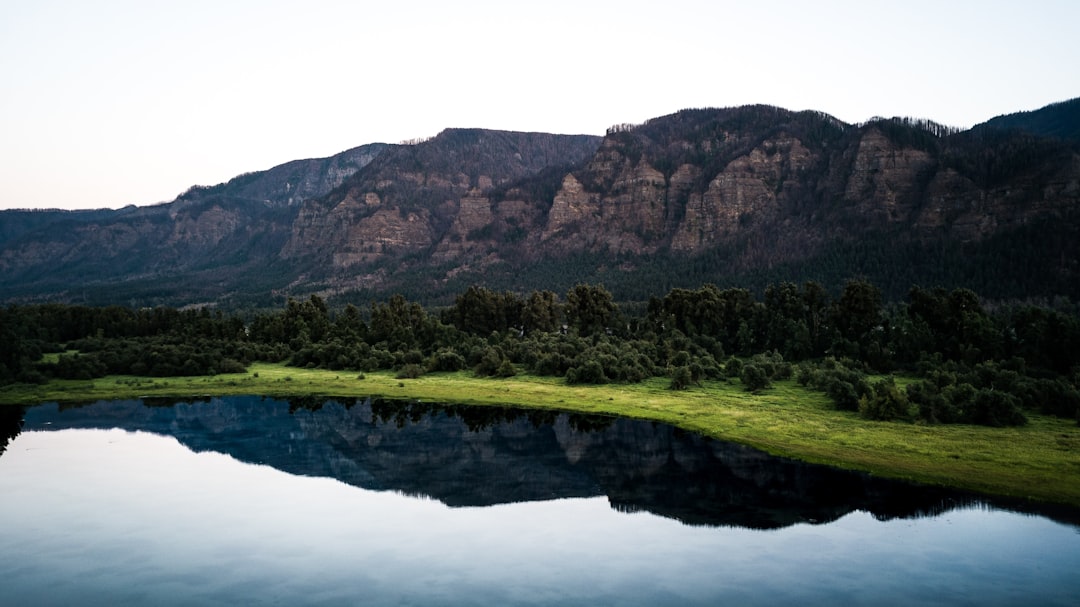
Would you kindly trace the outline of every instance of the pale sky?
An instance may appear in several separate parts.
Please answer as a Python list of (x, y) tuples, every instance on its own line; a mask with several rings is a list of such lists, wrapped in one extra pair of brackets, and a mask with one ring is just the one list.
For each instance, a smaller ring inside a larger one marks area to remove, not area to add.
[(1080, 96), (1080, 0), (976, 1), (635, 1), (548, 0), (544, 2), (391, 0), (378, 1), (292, 0), (0, 0), (0, 208), (116, 208), (171, 200), (192, 185), (211, 185), (295, 159), (329, 156), (358, 145), (431, 136), (450, 126), (602, 135), (613, 123), (637, 123), (689, 107), (724, 107), (763, 102), (793, 110), (816, 109), (851, 123), (877, 116), (913, 116), (964, 128), (1004, 113), (1031, 109)]

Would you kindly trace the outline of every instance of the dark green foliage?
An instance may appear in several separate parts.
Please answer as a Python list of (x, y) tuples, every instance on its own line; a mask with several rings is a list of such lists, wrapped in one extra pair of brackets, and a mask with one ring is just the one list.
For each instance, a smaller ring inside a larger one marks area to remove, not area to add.
[(580, 383), (593, 384), (604, 384), (610, 381), (605, 373), (602, 364), (598, 361), (594, 359), (589, 359), (576, 366), (569, 369), (566, 373), (566, 377), (567, 383), (574, 384)]
[(1028, 421), (1020, 409), (1019, 399), (1009, 393), (999, 390), (980, 389), (976, 394), (966, 416), (968, 422), (976, 424), (992, 426), (1012, 426), (1024, 424)]
[(57, 361), (49, 367), (43, 366), (54, 376), (65, 379), (87, 380), (108, 375), (108, 369), (97, 355), (65, 355), (58, 356)]
[(735, 378), (740, 376), (742, 372), (743, 366), (742, 360), (734, 357), (732, 357), (725, 363), (724, 369), (726, 376), (730, 378)]
[[(367, 318), (352, 304), (333, 314), (321, 297), (285, 301), (281, 310), (232, 317), (215, 310), (132, 309), (53, 305), (13, 307), (0, 310), (0, 383), (44, 381), (50, 377), (88, 379), (109, 374), (160, 376), (241, 373), (251, 361), (284, 361), (300, 367), (358, 371), (394, 370), (402, 380), (428, 372), (449, 372), (470, 369), (482, 377), (510, 377), (523, 370), (577, 384), (630, 383), (665, 375), (675, 391), (738, 377), (747, 390), (758, 392), (794, 376), (800, 384), (826, 393), (838, 408), (875, 420), (917, 420), (928, 423), (1023, 424), (1029, 411), (1075, 419), (1080, 415), (1080, 318), (1074, 305), (1060, 299), (1053, 308), (1024, 305), (987, 305), (970, 289), (910, 289), (905, 303), (886, 306), (878, 287), (864, 280), (849, 281), (835, 299), (817, 282), (770, 284), (760, 302), (750, 290), (707, 285), (694, 289), (675, 288), (660, 298), (617, 306), (606, 288), (580, 283), (568, 290), (565, 306), (549, 291), (532, 291), (528, 297), (472, 285), (437, 316), (401, 295), (371, 304)], [(870, 382), (866, 373), (894, 370), (918, 377), (902, 391), (891, 378)], [(44, 352), (58, 353), (51, 363), (40, 361)]]
[(872, 384), (870, 392), (861, 396), (858, 401), (858, 410), (861, 416), (873, 420), (900, 420), (909, 418), (909, 402), (906, 394), (897, 387), (893, 378), (889, 376)]
[(867, 381), (865, 373), (854, 367), (850, 361), (838, 361), (832, 358), (828, 358), (816, 366), (804, 365), (798, 373), (798, 381), (803, 384), (823, 391), (833, 400), (837, 409), (849, 411), (857, 411), (860, 399), (871, 394), (871, 387)]
[(1060, 417), (1069, 418), (1080, 415), (1080, 390), (1063, 377), (1055, 378), (1024, 378), (1018, 382), (1014, 394), (1019, 398), (1024, 408), (1035, 411), (1039, 411)]
[(1080, 141), (1080, 97), (1066, 101), (1058, 102), (1033, 111), (1024, 111), (996, 117), (983, 124), (976, 126), (973, 130), (995, 129), (1004, 131), (1013, 130), (1018, 130), (1046, 137), (1051, 137), (1064, 140)]
[(496, 293), (486, 288), (473, 285), (469, 287), (463, 294), (458, 296), (453, 306), (444, 313), (443, 320), (452, 324), (459, 329), (473, 334), (486, 336), (494, 332), (499, 332), (522, 326), (525, 302), (512, 293)]
[(516, 370), (512, 363), (501, 348), (489, 346), (482, 349), (479, 355), (478, 360), (474, 366), (474, 371), (477, 376), (500, 377), (509, 377), (516, 374)]
[(559, 328), (561, 314), (559, 305), (555, 294), (549, 291), (533, 291), (526, 301), (521, 313), (522, 328), (526, 333), (539, 332), (553, 332)]
[(602, 286), (579, 284), (566, 293), (565, 316), (569, 327), (579, 335), (584, 337), (604, 333), (613, 327), (618, 314), (618, 309), (610, 292)]
[(424, 370), (420, 365), (413, 363), (407, 363), (399, 370), (396, 376), (397, 379), (414, 379), (423, 375)]
[(693, 372), (689, 366), (684, 365), (676, 368), (673, 372), (669, 389), (674, 390), (684, 390), (696, 383)]
[(448, 348), (442, 348), (431, 356), (428, 362), (427, 367), (428, 371), (435, 372), (449, 372), (458, 371), (466, 368), (466, 360), (462, 355)]
[(868, 354), (872, 343), (877, 343), (874, 338), (874, 333), (880, 330), (882, 325), (882, 294), (877, 287), (865, 281), (855, 280), (846, 284), (833, 310), (832, 324), (836, 327), (839, 339), (844, 351), (836, 354), (852, 355), (864, 361), (860, 355)]
[(508, 359), (504, 359), (499, 365), (495, 373), (495, 376), (504, 378), (513, 376), (517, 374), (517, 371), (513, 363)]
[(771, 385), (768, 372), (763, 366), (756, 363), (750, 363), (743, 366), (739, 377), (745, 389), (752, 392), (758, 392), (769, 388)]
[[(922, 420), (933, 423), (965, 423), (996, 426), (1024, 425), (1027, 421), (1022, 411), (1023, 398), (1011, 392), (1005, 385), (1001, 385), (1001, 376), (995, 372), (995, 366), (991, 365), (975, 370), (959, 374), (942, 370), (935, 370), (924, 380), (909, 385), (906, 392), (909, 402), (918, 408), (917, 416)], [(1017, 384), (1028, 384), (1029, 380), (1022, 379), (1013, 372), (1013, 378)], [(1000, 383), (996, 389), (994, 383)], [(1010, 372), (1005, 371), (1006, 378)]]

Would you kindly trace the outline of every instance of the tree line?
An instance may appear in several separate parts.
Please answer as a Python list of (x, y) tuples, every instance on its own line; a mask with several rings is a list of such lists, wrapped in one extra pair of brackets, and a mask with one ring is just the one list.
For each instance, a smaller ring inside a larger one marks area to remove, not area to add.
[(973, 290), (912, 287), (904, 301), (887, 305), (878, 286), (864, 280), (851, 280), (836, 294), (814, 282), (772, 284), (759, 297), (746, 288), (675, 288), (640, 305), (619, 304), (605, 287), (581, 282), (560, 296), (546, 289), (523, 294), (472, 285), (456, 296), (452, 305), (432, 310), (399, 294), (364, 308), (351, 304), (332, 311), (321, 297), (287, 301), (282, 309), (243, 315), (200, 309), (94, 307), (53, 304), (9, 307), (0, 311), (0, 384), (44, 382), (52, 378), (89, 379), (106, 375), (177, 376), (243, 372), (253, 361), (284, 362), (292, 366), (363, 372), (391, 370), (404, 380), (428, 373), (467, 371), (483, 377), (507, 377), (522, 373), (559, 377), (572, 384), (634, 383), (657, 377), (668, 378), (670, 389), (687, 390), (709, 381), (736, 382), (749, 391), (769, 390), (773, 382), (791, 379), (828, 395), (839, 409), (854, 411), (869, 419), (996, 425), (1022, 425), (1031, 411), (1073, 418), (1080, 415), (1080, 316), (1031, 304), (987, 308)]

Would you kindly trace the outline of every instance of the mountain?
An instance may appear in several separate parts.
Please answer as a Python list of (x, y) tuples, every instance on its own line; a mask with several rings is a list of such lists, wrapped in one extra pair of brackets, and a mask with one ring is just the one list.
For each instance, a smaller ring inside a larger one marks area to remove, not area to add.
[(342, 184), (344, 180), (366, 166), (390, 146), (386, 144), (374, 143), (351, 149), (327, 158), (292, 161), (267, 170), (240, 175), (225, 183), (214, 186), (194, 186), (177, 199), (178, 203), (193, 203), (214, 199), (222, 200), (237, 199), (261, 202), (271, 207), (293, 206), (309, 198), (321, 196)]
[(1018, 130), (1042, 137), (1049, 137), (1076, 142), (1080, 142), (1080, 97), (1070, 100), (1052, 104), (1037, 110), (1020, 112), (996, 117), (975, 127), (975, 130), (988, 128), (1002, 130)]
[(892, 297), (901, 297), (911, 285), (965, 287), (996, 298), (1080, 296), (1080, 146), (1060, 125), (1080, 123), (1080, 105), (1068, 102), (961, 132), (924, 120), (892, 118), (851, 125), (819, 112), (794, 112), (769, 106), (685, 110), (639, 124), (613, 127), (602, 137), (449, 128), (431, 139), (400, 145), (373, 144), (329, 159), (293, 162), (216, 186), (193, 188), (170, 204), (80, 216), (48, 211), (37, 222), (0, 212), (0, 290), (10, 302), (55, 299), (96, 303), (252, 305), (313, 292), (361, 303), (394, 291), (424, 302), (445, 302), (474, 282), (498, 289), (564, 291), (578, 281), (603, 282), (621, 299), (641, 300), (679, 286), (695, 287), (706, 282), (759, 288), (770, 282), (816, 280), (833, 288), (854, 275), (875, 281)]

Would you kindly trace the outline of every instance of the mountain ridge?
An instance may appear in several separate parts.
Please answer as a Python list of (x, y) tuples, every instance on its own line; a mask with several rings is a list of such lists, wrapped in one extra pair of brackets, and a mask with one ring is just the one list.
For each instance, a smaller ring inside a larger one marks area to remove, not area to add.
[[(1076, 141), (993, 121), (963, 132), (925, 121), (892, 117), (850, 126), (822, 112), (755, 106), (684, 110), (635, 125), (613, 126), (603, 137), (449, 128), (431, 138), (406, 144), (368, 144), (325, 159), (296, 161), (211, 186), (195, 186), (170, 203), (87, 215), (57, 215), (57, 222), (0, 212), (0, 284), (8, 301), (77, 300), (142, 304), (210, 302), (236, 306), (311, 292), (360, 300), (395, 291), (436, 301), (472, 282), (514, 290), (545, 288), (559, 291), (575, 280), (606, 282), (625, 299), (691, 283), (813, 279), (831, 283), (856, 275), (896, 282), (887, 292), (903, 292), (906, 274), (916, 282), (963, 286), (1006, 283), (992, 297), (1076, 296), (1078, 247), (1069, 237), (1080, 225), (1080, 158)], [(1046, 124), (1046, 110), (1055, 125), (1080, 124), (1079, 104), (1065, 101), (1025, 115), (1025, 124)]]

